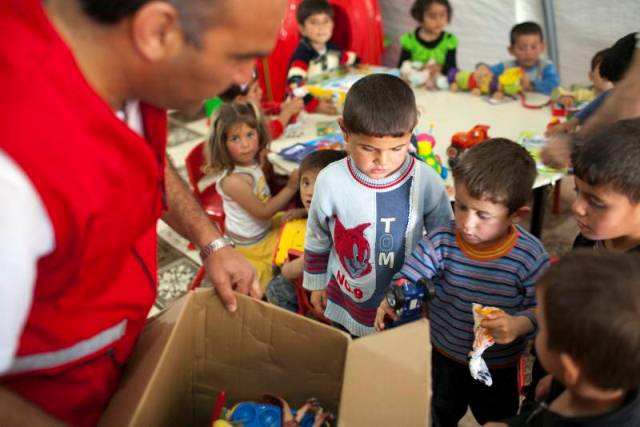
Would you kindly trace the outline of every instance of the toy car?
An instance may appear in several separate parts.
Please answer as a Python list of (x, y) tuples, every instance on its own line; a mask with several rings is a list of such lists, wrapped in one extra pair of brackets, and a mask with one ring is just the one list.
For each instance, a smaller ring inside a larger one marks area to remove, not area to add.
[(400, 279), (397, 283), (392, 283), (386, 291), (385, 297), (389, 305), (399, 316), (396, 320), (386, 322), (386, 327), (393, 327), (414, 321), (422, 317), (422, 307), (435, 297), (435, 288), (433, 283), (427, 278), (421, 278), (414, 284), (405, 279)]
[(475, 145), (488, 139), (489, 139), (488, 132), (490, 126), (484, 125), (477, 125), (467, 132), (458, 132), (453, 135), (451, 140), (451, 144), (447, 149), (448, 163), (450, 167), (454, 167), (460, 155), (465, 151)]

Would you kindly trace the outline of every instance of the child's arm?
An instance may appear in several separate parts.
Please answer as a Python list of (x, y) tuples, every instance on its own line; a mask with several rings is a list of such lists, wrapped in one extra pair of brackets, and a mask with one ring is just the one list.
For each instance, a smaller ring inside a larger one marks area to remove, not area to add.
[(403, 47), (402, 46), (400, 57), (398, 63), (397, 68), (401, 68), (403, 63), (408, 60), (409, 62), (411, 59), (411, 52)]
[(298, 170), (291, 174), (285, 187), (277, 194), (269, 199), (265, 202), (260, 201), (255, 195), (252, 190), (252, 183), (247, 180), (248, 176), (241, 174), (232, 174), (224, 178), (221, 183), (223, 191), (232, 199), (251, 215), (256, 218), (262, 220), (271, 219), (278, 211), (282, 210), (293, 196), (297, 193), (298, 183)]
[(304, 260), (303, 287), (310, 291), (323, 291), (326, 287), (326, 281), (325, 277), (328, 267), (329, 256), (333, 245), (333, 241), (329, 225), (331, 208), (330, 191), (325, 176), (321, 173), (316, 181), (312, 204), (308, 216), (304, 247)]
[(536, 92), (539, 92), (548, 95), (560, 84), (559, 77), (555, 65), (550, 63), (543, 69), (542, 75), (540, 79), (531, 81), (531, 84)]
[(574, 117), (578, 122), (580, 124), (584, 123), (591, 115), (597, 111), (604, 102), (608, 95), (609, 95), (610, 91), (606, 91), (601, 94), (582, 109), (576, 113)]
[(285, 262), (281, 269), (281, 273), (284, 277), (290, 281), (296, 280), (302, 278), (304, 269), (304, 256), (295, 259), (289, 262)]

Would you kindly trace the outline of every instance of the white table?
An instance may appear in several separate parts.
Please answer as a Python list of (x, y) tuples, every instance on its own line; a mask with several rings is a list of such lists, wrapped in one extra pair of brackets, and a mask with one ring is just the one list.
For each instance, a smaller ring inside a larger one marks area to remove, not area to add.
[[(469, 130), (476, 124), (485, 124), (490, 126), (489, 137), (505, 137), (515, 141), (523, 130), (543, 133), (550, 118), (549, 108), (533, 109), (523, 107), (519, 101), (493, 105), (480, 98), (467, 93), (452, 93), (448, 91), (440, 91), (432, 92), (417, 88), (415, 92), (420, 116), (416, 133), (427, 132), (433, 122), (433, 135), (436, 140), (435, 153), (439, 155), (446, 165), (446, 150), (454, 133)], [(268, 158), (274, 166), (275, 171), (282, 174), (289, 174), (299, 166), (297, 163), (285, 160), (278, 154), (281, 150), (299, 142), (303, 142), (316, 137), (316, 123), (320, 121), (336, 120), (336, 116), (301, 113), (298, 120), (303, 130), (303, 135), (295, 138), (281, 138), (272, 142)], [(534, 183), (534, 199), (531, 226), (532, 233), (540, 237), (542, 227), (545, 198), (545, 188), (561, 178), (562, 174), (540, 174)], [(527, 103), (536, 105), (544, 103), (548, 97), (536, 94), (527, 94)], [(451, 176), (446, 183), (451, 184)]]

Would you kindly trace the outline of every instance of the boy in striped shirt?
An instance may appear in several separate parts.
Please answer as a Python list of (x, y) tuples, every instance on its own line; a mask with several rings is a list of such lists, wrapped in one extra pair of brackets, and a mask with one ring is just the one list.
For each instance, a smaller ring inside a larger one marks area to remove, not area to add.
[[(475, 146), (467, 152), (453, 170), (455, 185), (455, 219), (448, 226), (432, 230), (418, 245), (394, 279), (404, 278), (414, 283), (422, 277), (432, 279), (437, 293), (428, 308), (431, 329), (433, 398), (432, 411), (434, 426), (456, 426), (469, 406), (480, 425), (492, 419), (501, 419), (516, 415), (519, 404), (517, 378), (517, 363), (526, 346), (526, 340), (537, 327), (533, 309), (536, 305), (534, 284), (549, 263), (549, 258), (540, 241), (517, 224), (529, 210), (527, 204), (536, 175), (535, 162), (523, 147), (507, 139), (496, 138)], [(474, 339), (472, 303), (501, 308), (505, 312), (481, 323), (495, 339), (496, 344), (482, 354), (494, 379), (490, 388), (471, 378), (468, 365), (468, 355)], [(383, 299), (376, 317), (376, 329), (384, 329), (384, 314), (396, 316)]]

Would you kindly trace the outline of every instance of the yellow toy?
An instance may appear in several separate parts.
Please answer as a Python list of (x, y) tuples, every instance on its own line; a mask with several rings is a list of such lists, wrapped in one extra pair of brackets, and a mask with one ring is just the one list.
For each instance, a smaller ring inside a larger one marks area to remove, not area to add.
[(287, 222), (282, 227), (274, 253), (273, 264), (276, 266), (281, 267), (289, 257), (290, 252), (293, 252), (299, 256), (304, 253), (304, 240), (306, 232), (307, 219), (296, 219)]

